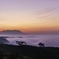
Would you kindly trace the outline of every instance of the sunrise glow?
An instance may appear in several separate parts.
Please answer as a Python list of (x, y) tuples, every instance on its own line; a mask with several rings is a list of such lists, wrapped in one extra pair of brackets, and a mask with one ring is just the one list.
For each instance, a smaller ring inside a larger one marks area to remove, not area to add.
[(21, 30), (22, 32), (29, 33), (30, 31), (30, 33), (34, 32), (47, 31), (58, 31), (59, 29), (59, 0), (41, 0), (43, 1), (39, 0), (0, 0), (0, 31), (5, 30)]

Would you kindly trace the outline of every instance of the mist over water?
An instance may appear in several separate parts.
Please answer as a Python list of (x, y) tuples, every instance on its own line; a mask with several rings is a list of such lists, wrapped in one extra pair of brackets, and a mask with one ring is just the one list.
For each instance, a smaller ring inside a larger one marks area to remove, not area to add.
[(46, 46), (50, 47), (48, 46), (53, 47), (59, 47), (59, 35), (0, 35), (0, 37), (7, 37), (9, 38), (5, 38), (11, 43), (9, 44), (17, 45), (16, 42), (17, 41), (25, 41), (27, 44), (28, 45), (38, 46), (38, 42), (39, 44), (40, 42), (45, 44), (45, 46)]

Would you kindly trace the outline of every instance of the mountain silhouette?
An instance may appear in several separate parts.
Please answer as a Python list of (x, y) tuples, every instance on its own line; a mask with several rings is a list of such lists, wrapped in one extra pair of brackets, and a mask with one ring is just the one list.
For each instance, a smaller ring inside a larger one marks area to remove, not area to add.
[(0, 31), (0, 34), (27, 34), (25, 33), (24, 33), (19, 30), (2, 30), (4, 31)]

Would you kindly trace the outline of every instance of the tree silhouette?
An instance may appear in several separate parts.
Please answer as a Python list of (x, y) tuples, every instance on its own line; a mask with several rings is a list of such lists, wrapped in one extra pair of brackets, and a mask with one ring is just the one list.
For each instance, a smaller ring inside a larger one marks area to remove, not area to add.
[(26, 42), (22, 41), (16, 41), (16, 42), (19, 46), (23, 46), (21, 45), (26, 44)]
[(44, 44), (42, 43), (37, 44), (41, 47), (44, 47)]

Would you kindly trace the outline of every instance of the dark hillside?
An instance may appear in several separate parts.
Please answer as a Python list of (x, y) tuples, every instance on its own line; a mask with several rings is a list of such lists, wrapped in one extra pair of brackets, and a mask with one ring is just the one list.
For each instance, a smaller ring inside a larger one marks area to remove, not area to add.
[(33, 46), (26, 45), (20, 46), (6, 45), (0, 45), (0, 50), (1, 50), (5, 53), (13, 53), (22, 55), (30, 57), (34, 59), (59, 59), (59, 48), (50, 47), (46, 47), (42, 48)]

